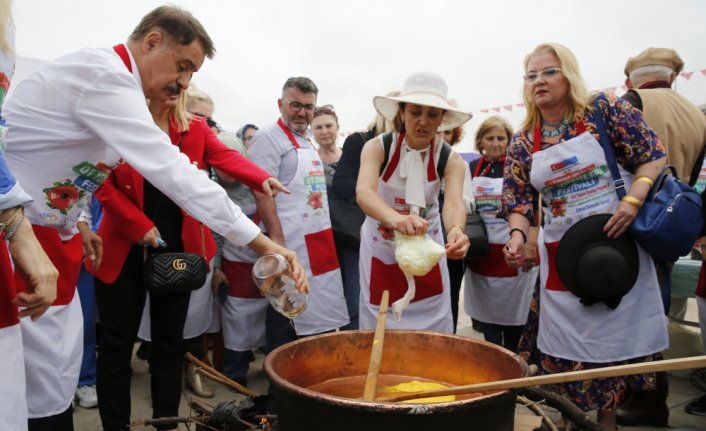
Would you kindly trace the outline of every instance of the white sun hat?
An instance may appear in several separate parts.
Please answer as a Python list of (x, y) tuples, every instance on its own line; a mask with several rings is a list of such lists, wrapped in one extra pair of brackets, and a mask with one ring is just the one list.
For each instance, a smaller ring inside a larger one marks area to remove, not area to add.
[(462, 111), (452, 105), (447, 97), (447, 85), (444, 79), (435, 73), (421, 72), (412, 75), (406, 80), (400, 95), (396, 97), (378, 96), (373, 98), (374, 107), (386, 119), (393, 121), (398, 112), (400, 102), (435, 107), (445, 111), (438, 131), (450, 130), (460, 126), (472, 118), (472, 113)]

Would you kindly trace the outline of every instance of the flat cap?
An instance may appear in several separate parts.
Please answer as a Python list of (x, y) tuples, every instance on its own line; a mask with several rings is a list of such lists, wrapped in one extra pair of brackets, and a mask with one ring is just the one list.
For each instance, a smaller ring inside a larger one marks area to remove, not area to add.
[(675, 50), (667, 48), (658, 48), (650, 47), (636, 56), (629, 58), (625, 66), (624, 72), (627, 78), (631, 72), (640, 67), (648, 65), (662, 65), (668, 67), (677, 73), (681, 72), (684, 65), (684, 62)]

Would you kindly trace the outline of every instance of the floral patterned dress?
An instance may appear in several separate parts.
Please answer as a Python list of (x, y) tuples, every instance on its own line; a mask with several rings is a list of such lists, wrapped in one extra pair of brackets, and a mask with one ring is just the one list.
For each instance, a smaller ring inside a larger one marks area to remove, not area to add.
[[(596, 115), (603, 115), (619, 164), (628, 171), (634, 172), (639, 165), (667, 156), (664, 147), (654, 133), (644, 122), (641, 113), (626, 102), (611, 95), (599, 93), (596, 97), (600, 108), (597, 112), (586, 112), (580, 120), (588, 131), (598, 140), (599, 138), (594, 119)], [(519, 131), (508, 148), (504, 174), (502, 208), (499, 216), (505, 217), (510, 213), (522, 214), (533, 223), (540, 202), (538, 192), (530, 182), (530, 175), (533, 159), (533, 133)], [(647, 355), (620, 360), (595, 362), (565, 358), (557, 354), (551, 355), (541, 351), (538, 346), (538, 335), (540, 331), (540, 300), (546, 293), (546, 286), (539, 282), (535, 290), (523, 336), (520, 342), (519, 354), (530, 363), (538, 365), (540, 374), (548, 374), (660, 359), (661, 355), (657, 352)], [(568, 398), (583, 410), (614, 410), (624, 396), (627, 385), (646, 390), (655, 389), (654, 373), (635, 376), (592, 380), (553, 385), (549, 385), (550, 389)], [(579, 121), (575, 121), (562, 135), (558, 143), (552, 145), (541, 141), (540, 152), (580, 136), (578, 125)], [(616, 349), (608, 354), (618, 358), (622, 352), (614, 347), (605, 346), (606, 350)], [(590, 317), (596, 310), (588, 306), (580, 311)], [(600, 340), (591, 339), (591, 333), (582, 333), (580, 336), (593, 343)], [(616, 324), (608, 319), (602, 325)], [(549, 211), (546, 201), (543, 206)], [(567, 352), (568, 357), (574, 356)]]

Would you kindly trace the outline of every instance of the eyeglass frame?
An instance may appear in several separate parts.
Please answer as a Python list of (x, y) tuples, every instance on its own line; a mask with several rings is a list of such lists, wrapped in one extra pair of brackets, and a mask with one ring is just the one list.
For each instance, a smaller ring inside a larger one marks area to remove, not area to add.
[(541, 78), (546, 80), (548, 78), (554, 77), (558, 73), (562, 73), (562, 69), (558, 67), (548, 67), (538, 72), (528, 72), (522, 77), (526, 84), (532, 84)]
[[(317, 109), (316, 105), (312, 104), (302, 104), (301, 102), (295, 101), (291, 101), (286, 99), (282, 99), (282, 101), (288, 103), (290, 108), (296, 112), (299, 112), (302, 108), (308, 113), (313, 114), (316, 110)], [(296, 107), (299, 106), (298, 108)]]

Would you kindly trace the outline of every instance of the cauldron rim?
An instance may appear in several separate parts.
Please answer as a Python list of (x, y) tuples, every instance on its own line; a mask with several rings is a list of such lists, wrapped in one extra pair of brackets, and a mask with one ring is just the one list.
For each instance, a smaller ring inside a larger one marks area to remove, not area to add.
[[(272, 362), (278, 353), (287, 349), (294, 345), (325, 338), (340, 337), (342, 333), (370, 333), (372, 338), (373, 330), (352, 330), (322, 334), (299, 339), (283, 345), (270, 352), (266, 357), (264, 363), (264, 369), (271, 382), (281, 388), (330, 405), (354, 407), (359, 410), (370, 411), (378, 411), (383, 408), (390, 413), (395, 411), (422, 414), (440, 413), (467, 405), (479, 406), (497, 399), (513, 395), (510, 390), (504, 390), (472, 398), (439, 403), (417, 404), (375, 401), (373, 402), (324, 394), (294, 384), (275, 373)], [(475, 342), (504, 352), (517, 361), (521, 371), (521, 377), (528, 375), (529, 369), (527, 363), (518, 355), (498, 345), (480, 339), (471, 339)], [(469, 341), (469, 337), (432, 331), (410, 330), (399, 330), (389, 329), (385, 333), (402, 333), (440, 336), (458, 339), (462, 341)]]

